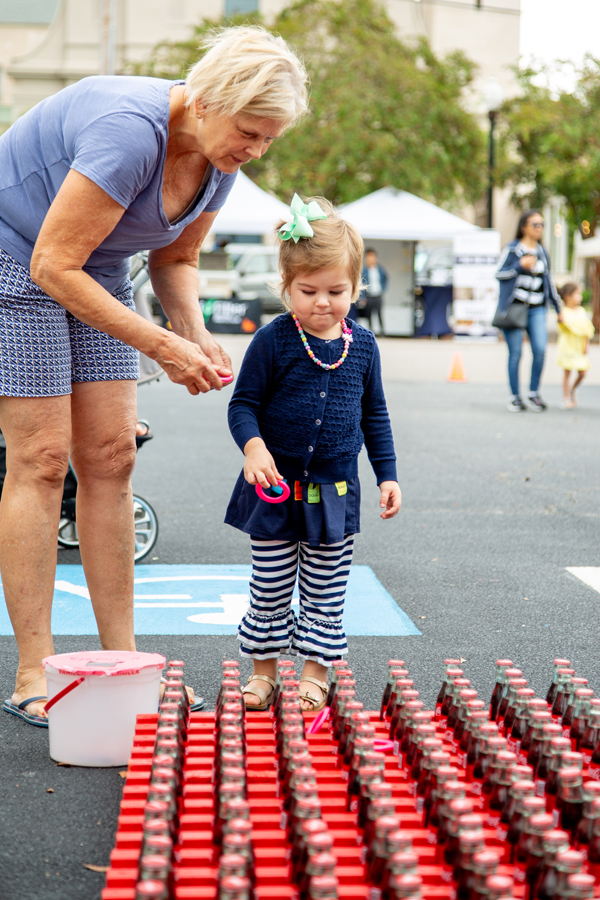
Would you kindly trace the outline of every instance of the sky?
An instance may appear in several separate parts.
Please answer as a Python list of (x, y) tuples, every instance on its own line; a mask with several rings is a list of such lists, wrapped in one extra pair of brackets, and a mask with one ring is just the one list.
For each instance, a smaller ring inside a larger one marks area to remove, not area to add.
[[(567, 59), (579, 64), (587, 52), (600, 59), (600, 0), (521, 0), (521, 51), (524, 63), (533, 58), (540, 61), (549, 63), (557, 59)], [(565, 85), (569, 80), (569, 75), (564, 75)]]

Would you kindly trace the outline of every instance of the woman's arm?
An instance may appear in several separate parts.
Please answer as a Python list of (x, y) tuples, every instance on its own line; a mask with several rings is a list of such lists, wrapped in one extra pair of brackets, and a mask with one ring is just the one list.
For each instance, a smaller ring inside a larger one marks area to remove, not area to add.
[(223, 387), (222, 383), (209, 360), (195, 344), (161, 328), (130, 311), (82, 270), (91, 254), (114, 229), (126, 210), (88, 177), (72, 169), (67, 175), (42, 224), (31, 259), (31, 277), (44, 291), (81, 321), (134, 347), (159, 363), (172, 381), (185, 385), (192, 395)]
[(232, 372), (230, 358), (206, 329), (202, 312), (199, 305), (199, 285), (198, 262), (201, 247), (219, 211), (201, 213), (198, 218), (188, 225), (174, 242), (163, 248), (151, 251), (148, 256), (150, 277), (154, 291), (175, 333), (188, 340), (199, 345), (217, 371), (224, 375)]

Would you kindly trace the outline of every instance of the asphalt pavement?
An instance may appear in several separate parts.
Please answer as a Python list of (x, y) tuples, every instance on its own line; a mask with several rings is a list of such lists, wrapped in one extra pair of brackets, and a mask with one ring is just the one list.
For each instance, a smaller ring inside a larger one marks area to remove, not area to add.
[[(448, 384), (444, 377), (447, 361), (458, 345), (411, 342), (385, 340), (382, 345), (387, 396), (396, 442), (404, 507), (396, 520), (381, 522), (375, 480), (363, 453), (360, 463), (363, 496), (362, 533), (356, 540), (354, 562), (372, 567), (378, 578), (421, 631), (423, 636), (350, 638), (350, 663), (357, 677), (359, 698), (371, 709), (380, 701), (388, 656), (404, 658), (425, 701), (432, 704), (441, 684), (444, 656), (462, 657), (465, 673), (484, 700), (491, 694), (496, 656), (508, 656), (516, 662), (537, 692), (545, 693), (551, 676), (553, 656), (567, 656), (595, 690), (600, 691), (600, 660), (597, 653), (599, 594), (567, 571), (567, 567), (599, 566), (598, 529), (600, 514), (600, 387), (595, 378), (581, 388), (578, 410), (560, 411), (555, 372), (543, 394), (550, 407), (544, 415), (507, 413), (503, 347), (462, 349), (469, 379), (468, 384)], [(46, 734), (4, 714), (0, 716), (0, 896), (5, 900), (97, 900), (104, 875), (87, 870), (83, 864), (107, 865), (113, 841), (122, 783), (117, 771), (59, 767), (48, 758)], [(160, 523), (159, 539), (149, 563), (249, 563), (248, 537), (223, 524), (224, 511), (243, 458), (228, 435), (226, 419), (227, 390), (196, 398), (163, 380), (139, 390), (139, 414), (150, 421), (156, 438), (141, 450), (134, 480), (135, 490), (154, 504)], [(238, 652), (234, 636), (139, 636), (138, 648), (184, 658), (189, 681), (213, 703), (221, 660)], [(10, 696), (17, 651), (12, 637), (1, 637), (0, 678), (5, 696)], [(97, 638), (61, 636), (56, 642), (56, 652), (98, 646)], [(79, 563), (77, 551), (59, 551), (59, 563)], [(246, 339), (229, 342), (238, 360)]]

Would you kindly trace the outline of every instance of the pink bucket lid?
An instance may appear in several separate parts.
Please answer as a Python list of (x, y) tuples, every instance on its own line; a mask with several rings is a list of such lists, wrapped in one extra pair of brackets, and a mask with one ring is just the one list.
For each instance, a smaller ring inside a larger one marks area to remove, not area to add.
[(83, 651), (56, 655), (44, 658), (41, 664), (44, 668), (48, 665), (65, 675), (84, 676), (88, 675), (99, 676), (120, 676), (137, 674), (144, 669), (151, 668), (161, 670), (165, 667), (166, 660), (163, 655), (133, 651)]

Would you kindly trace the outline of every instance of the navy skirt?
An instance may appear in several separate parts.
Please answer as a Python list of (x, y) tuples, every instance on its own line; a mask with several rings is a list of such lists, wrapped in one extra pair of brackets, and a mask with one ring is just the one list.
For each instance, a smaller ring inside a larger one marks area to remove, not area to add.
[(242, 472), (237, 481), (226, 512), (225, 522), (258, 539), (306, 542), (311, 546), (339, 543), (348, 535), (360, 533), (360, 485), (358, 476), (347, 481), (314, 485), (297, 481), (289, 481), (290, 495), (287, 500), (279, 503), (269, 503), (261, 499), (256, 492), (256, 487), (247, 483)]

